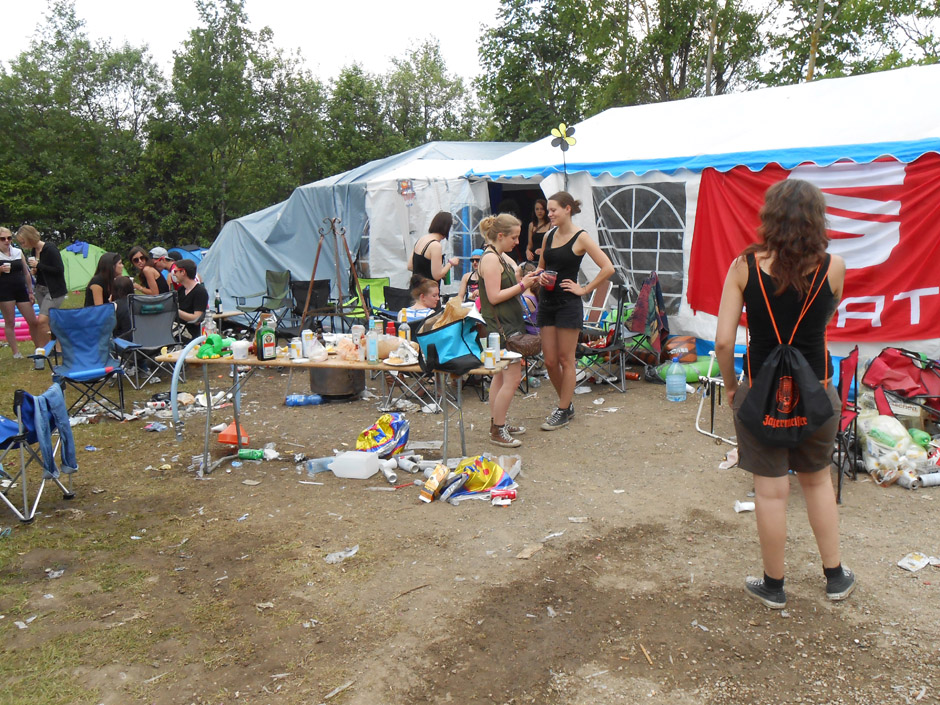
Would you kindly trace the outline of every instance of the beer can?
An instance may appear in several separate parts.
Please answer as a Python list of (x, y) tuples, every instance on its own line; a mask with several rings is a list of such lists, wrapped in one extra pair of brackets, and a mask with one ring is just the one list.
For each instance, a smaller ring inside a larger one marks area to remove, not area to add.
[(487, 347), (492, 349), (496, 351), (497, 356), (500, 349), (500, 337), (498, 332), (492, 332), (488, 334), (487, 343)]
[(291, 339), (290, 343), (289, 354), (290, 359), (296, 359), (304, 357), (303, 350), (302, 342), (301, 338), (295, 338), (297, 337)]
[(167, 401), (151, 401), (147, 403), (147, 407), (151, 409), (163, 409), (167, 408)]
[(495, 353), (493, 349), (488, 347), (487, 349), (483, 351), (483, 364), (484, 368), (489, 369), (495, 369), (496, 364)]
[(494, 489), (490, 490), (490, 498), (503, 498), (513, 500), (517, 498), (517, 492), (515, 488), (509, 489)]

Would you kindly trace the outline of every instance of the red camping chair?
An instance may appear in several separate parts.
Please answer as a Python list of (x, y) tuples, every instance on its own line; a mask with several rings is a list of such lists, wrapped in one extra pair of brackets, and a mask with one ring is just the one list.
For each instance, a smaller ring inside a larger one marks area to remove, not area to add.
[(841, 405), (840, 421), (836, 439), (834, 459), (838, 474), (837, 504), (841, 504), (842, 487), (844, 476), (850, 474), (853, 480), (857, 479), (857, 470), (860, 459), (860, 450), (857, 438), (857, 419), (858, 415), (857, 398), (849, 400), (851, 389), (857, 378), (859, 350), (857, 345), (849, 355), (842, 359), (839, 364), (840, 371), (839, 390)]
[(940, 363), (926, 358), (916, 353), (897, 348), (885, 348), (870, 364), (862, 379), (863, 384), (876, 389), (880, 387), (890, 395), (908, 403), (919, 405), (934, 417), (940, 414)]

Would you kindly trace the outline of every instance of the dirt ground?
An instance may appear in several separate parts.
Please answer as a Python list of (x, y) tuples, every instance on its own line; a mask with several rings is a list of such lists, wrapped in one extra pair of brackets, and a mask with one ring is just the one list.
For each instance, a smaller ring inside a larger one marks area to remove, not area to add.
[[(509, 508), (478, 501), (422, 504), (416, 486), (389, 492), (381, 475), (365, 481), (306, 475), (288, 461), (250, 462), (197, 479), (190, 460), (201, 450), (203, 419), (193, 416), (179, 445), (171, 433), (143, 433), (140, 422), (109, 425), (94, 452), (81, 450), (76, 499), (69, 503), (49, 491), (35, 524), (15, 527), (3, 546), (0, 648), (7, 666), (0, 702), (152, 703), (395, 704), (428, 703), (667, 703), (674, 705), (757, 703), (940, 703), (940, 568), (907, 573), (895, 563), (913, 549), (940, 555), (939, 490), (880, 489), (865, 478), (846, 484), (841, 515), (844, 561), (858, 573), (859, 589), (842, 605), (826, 601), (821, 566), (798, 489), (791, 495), (785, 612), (772, 612), (744, 596), (744, 576), (761, 572), (753, 513), (735, 513), (735, 500), (748, 500), (752, 484), (744, 471), (717, 469), (726, 449), (693, 429), (698, 398), (667, 404), (663, 387), (633, 381), (624, 395), (598, 385), (576, 399), (576, 417), (569, 428), (546, 434), (537, 428), (555, 400), (549, 384), (514, 402), (513, 419), (530, 427), (523, 444), (519, 497)], [(286, 409), (283, 374), (265, 370), (248, 382), (244, 420), (254, 446), (273, 441), (281, 452), (322, 456), (354, 445), (356, 434), (378, 418), (374, 400)], [(488, 409), (470, 390), (464, 400), (469, 454), (499, 450), (487, 442)], [(409, 413), (413, 442), (440, 438), (441, 415)], [(60, 691), (37, 692), (32, 682), (39, 671), (63, 683)], [(326, 564), (325, 555), (357, 545), (358, 553), (340, 564)], [(36, 617), (21, 630), (12, 623)]]

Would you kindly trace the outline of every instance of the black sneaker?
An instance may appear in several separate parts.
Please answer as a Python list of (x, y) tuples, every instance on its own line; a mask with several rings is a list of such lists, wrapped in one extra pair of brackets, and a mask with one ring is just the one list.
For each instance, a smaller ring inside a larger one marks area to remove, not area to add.
[(856, 586), (856, 579), (854, 574), (850, 569), (843, 567), (843, 571), (842, 575), (832, 579), (828, 579), (826, 589), (827, 598), (832, 601), (840, 601), (845, 599), (852, 593)]
[(564, 409), (556, 408), (541, 425), (540, 429), (547, 431), (552, 431), (566, 426), (569, 424), (570, 418), (568, 410)]
[(567, 414), (569, 420), (574, 418), (575, 414), (575, 411), (573, 405), (573, 401), (566, 410)]
[(745, 585), (747, 593), (771, 609), (782, 609), (786, 607), (787, 599), (784, 589), (772, 590), (765, 585), (763, 578), (756, 578), (750, 576), (746, 578)]

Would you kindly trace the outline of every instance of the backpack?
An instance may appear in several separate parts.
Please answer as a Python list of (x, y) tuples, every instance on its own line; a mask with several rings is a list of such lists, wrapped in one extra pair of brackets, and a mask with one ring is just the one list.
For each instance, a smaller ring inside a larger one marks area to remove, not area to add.
[(783, 342), (771, 309), (759, 268), (755, 260), (757, 275), (778, 342), (762, 365), (756, 377), (751, 376), (749, 354), (748, 363), (748, 375), (751, 382), (750, 390), (737, 413), (737, 418), (761, 443), (777, 447), (794, 448), (818, 430), (835, 413), (825, 390), (802, 353), (792, 345), (797, 328), (821, 289), (826, 277), (821, 280), (814, 294), (813, 289), (820, 271), (818, 266), (798, 319), (787, 343)]

